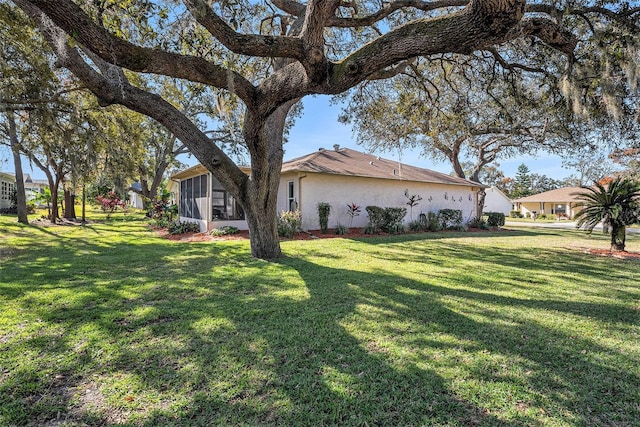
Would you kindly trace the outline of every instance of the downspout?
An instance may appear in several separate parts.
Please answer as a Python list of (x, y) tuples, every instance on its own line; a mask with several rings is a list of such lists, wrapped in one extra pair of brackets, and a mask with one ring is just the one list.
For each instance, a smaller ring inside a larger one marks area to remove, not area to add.
[(302, 205), (302, 180), (308, 175), (305, 173), (299, 173), (298, 178), (298, 191), (297, 209), (301, 211)]
[(179, 220), (182, 212), (181, 211), (181, 202), (180, 204), (181, 196), (181, 187), (180, 180), (173, 179), (169, 179), (173, 182), (177, 183), (176, 199), (176, 203), (178, 207), (178, 212), (177, 216), (178, 216), (177, 220)]

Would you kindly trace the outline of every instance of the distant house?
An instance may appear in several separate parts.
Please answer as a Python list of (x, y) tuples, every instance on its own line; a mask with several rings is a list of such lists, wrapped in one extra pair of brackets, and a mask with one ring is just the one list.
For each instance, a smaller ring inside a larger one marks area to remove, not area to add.
[(28, 201), (35, 199), (38, 194), (43, 194), (46, 188), (48, 188), (48, 180), (36, 179), (32, 179), (29, 174), (24, 174), (25, 195)]
[(576, 194), (584, 192), (584, 189), (577, 187), (565, 187), (517, 199), (513, 201), (515, 210), (518, 210), (523, 216), (535, 214), (535, 215), (546, 214), (554, 214), (561, 218), (573, 218), (577, 212), (576, 205), (579, 201)]
[(135, 208), (144, 209), (144, 202), (142, 196), (139, 192), (142, 191), (142, 187), (139, 182), (135, 182), (130, 185), (131, 191), (130, 189), (128, 193), (129, 199), (129, 206)]
[(513, 208), (513, 203), (510, 198), (505, 195), (501, 190), (494, 186), (485, 189), (484, 212), (499, 212), (505, 214), (507, 217)]
[(12, 204), (12, 196), (15, 189), (15, 175), (3, 172), (0, 172), (0, 209), (10, 208)]
[[(302, 228), (306, 230), (319, 229), (317, 206), (320, 202), (328, 203), (332, 206), (329, 218), (329, 228), (339, 224), (349, 226), (347, 204), (355, 203), (361, 207), (361, 214), (353, 219), (353, 227), (363, 227), (369, 221), (364, 207), (371, 205), (383, 207), (408, 207), (404, 193), (406, 189), (410, 195), (418, 195), (423, 198), (413, 210), (414, 220), (422, 212), (436, 212), (445, 208), (462, 210), (464, 220), (474, 218), (477, 213), (477, 194), (481, 184), (426, 169), (408, 165), (336, 146), (334, 150), (321, 149), (316, 152), (285, 162), (282, 167), (277, 204), (279, 211), (300, 209), (302, 216)], [(195, 220), (201, 223), (201, 230), (217, 228), (223, 225), (230, 225), (243, 229), (248, 228), (241, 207), (213, 176), (200, 164), (172, 176), (172, 180), (180, 182), (180, 219), (186, 221)], [(410, 221), (409, 208), (405, 221)]]

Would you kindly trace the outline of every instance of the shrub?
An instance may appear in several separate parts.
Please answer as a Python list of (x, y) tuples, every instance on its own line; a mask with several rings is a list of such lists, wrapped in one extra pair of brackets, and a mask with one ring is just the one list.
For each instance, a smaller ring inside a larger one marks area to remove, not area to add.
[(511, 210), (509, 214), (510, 217), (513, 218), (521, 218), (524, 216), (519, 212), (521, 211), (515, 210)]
[[(531, 218), (531, 214), (530, 212), (526, 212), (525, 217), (527, 218)], [(522, 216), (519, 217), (522, 218)]]
[(419, 220), (410, 221), (407, 226), (410, 231), (422, 231), (426, 230), (425, 226), (426, 224), (426, 220), (425, 218), (425, 223)]
[(466, 225), (470, 228), (487, 229), (488, 225), (487, 221), (485, 221), (484, 217), (475, 217), (477, 218), (470, 219)]
[(547, 215), (546, 219), (551, 220), (557, 220), (557, 215), (553, 214), (547, 214)]
[(541, 213), (543, 214), (538, 215), (537, 219), (538, 218), (541, 219), (545, 220), (543, 219), (547, 219), (547, 214)]
[(171, 221), (166, 218), (159, 218), (150, 221), (149, 224), (150, 227), (156, 229), (168, 228), (171, 225), (172, 221)]
[(334, 231), (336, 235), (344, 235), (348, 234), (349, 230), (347, 227), (337, 223), (334, 229)]
[[(376, 206), (368, 206), (365, 208), (369, 217), (369, 223), (365, 229), (365, 233), (369, 234), (373, 234), (378, 232), (384, 227), (385, 223), (385, 212), (383, 208)], [(367, 233), (366, 229), (369, 229), (370, 233)]]
[(441, 209), (438, 213), (440, 224), (443, 229), (457, 229), (462, 226), (463, 218), (461, 210), (449, 209)]
[(441, 226), (439, 218), (437, 214), (433, 212), (428, 212), (427, 217), (427, 230), (434, 232), (437, 231), (441, 230)]
[(238, 233), (239, 229), (237, 227), (229, 226), (224, 226), (219, 228), (215, 228), (211, 230), (210, 235), (214, 236), (215, 237), (223, 236)]
[(367, 234), (373, 234), (383, 230), (389, 233), (399, 233), (405, 231), (403, 220), (406, 215), (407, 209), (403, 207), (401, 208), (391, 207), (383, 208), (375, 206), (367, 206), (366, 209), (369, 216), (369, 223), (363, 231)]
[(175, 235), (176, 234), (183, 234), (193, 232), (200, 232), (200, 227), (199, 223), (195, 222), (187, 222), (175, 221), (170, 223), (168, 230), (169, 234)]
[(388, 207), (384, 209), (384, 222), (383, 227), (384, 231), (394, 234), (404, 232), (405, 228), (403, 222), (403, 220), (407, 213), (407, 209), (403, 207), (401, 208)]
[(277, 228), (279, 236), (282, 237), (291, 238), (300, 227), (302, 223), (301, 212), (298, 210), (294, 211), (282, 211), (279, 216), (277, 220)]
[(505, 216), (503, 213), (497, 212), (486, 212), (485, 214), (487, 217), (487, 222), (488, 226), (493, 227), (497, 227), (504, 226), (505, 222)]
[(26, 208), (27, 206), (27, 213), (30, 214), (34, 214), (36, 210), (36, 204), (32, 202), (28, 202)]
[(107, 219), (119, 207), (124, 208), (126, 207), (126, 203), (120, 199), (114, 191), (110, 191), (104, 195), (97, 195), (96, 199), (101, 208), (103, 212), (107, 213)]
[(320, 228), (322, 233), (327, 233), (329, 216), (330, 215), (331, 205), (325, 202), (322, 202), (317, 205), (318, 212)]

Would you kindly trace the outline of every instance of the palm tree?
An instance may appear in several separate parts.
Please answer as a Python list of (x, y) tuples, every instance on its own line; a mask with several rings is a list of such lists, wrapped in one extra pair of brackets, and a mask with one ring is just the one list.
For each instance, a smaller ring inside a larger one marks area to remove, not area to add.
[(581, 201), (576, 206), (583, 209), (576, 215), (577, 223), (577, 228), (585, 228), (590, 234), (598, 223), (602, 222), (604, 233), (611, 232), (611, 251), (625, 251), (626, 227), (640, 221), (640, 183), (618, 177), (606, 186), (596, 182), (594, 187), (580, 187), (587, 191), (576, 195)]

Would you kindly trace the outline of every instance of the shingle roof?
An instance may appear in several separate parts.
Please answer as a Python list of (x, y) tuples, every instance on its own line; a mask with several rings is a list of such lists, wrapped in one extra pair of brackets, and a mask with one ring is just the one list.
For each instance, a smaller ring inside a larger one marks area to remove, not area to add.
[(576, 202), (580, 200), (576, 197), (576, 193), (582, 193), (586, 190), (580, 187), (565, 187), (563, 188), (557, 189), (513, 200), (515, 202), (523, 203), (524, 202)]
[(282, 167), (282, 172), (307, 172), (377, 178), (406, 181), (412, 181), (456, 185), (486, 187), (482, 184), (430, 170), (404, 164), (346, 148), (340, 148), (336, 150), (321, 149), (316, 152), (285, 162)]

